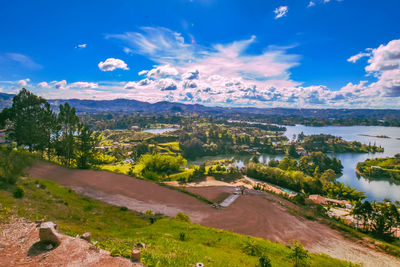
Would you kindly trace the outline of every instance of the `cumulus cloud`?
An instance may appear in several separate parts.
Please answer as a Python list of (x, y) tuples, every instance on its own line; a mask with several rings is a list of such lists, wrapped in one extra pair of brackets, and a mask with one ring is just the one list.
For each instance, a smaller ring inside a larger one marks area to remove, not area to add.
[(187, 72), (182, 75), (182, 78), (186, 80), (194, 80), (199, 79), (199, 71), (197, 70), (195, 71), (191, 71)]
[(129, 70), (129, 69), (127, 65), (123, 60), (114, 58), (109, 58), (104, 61), (105, 62), (100, 62), (98, 65), (99, 69), (103, 71), (113, 71), (117, 69)]
[(27, 79), (19, 80), (17, 84), (19, 88), (20, 87), (26, 87), (28, 83), (29, 81), (30, 83), (30, 79), (28, 77)]
[(57, 89), (65, 89), (67, 88), (67, 84), (66, 80), (63, 80), (59, 81), (52, 81), (51, 84)]
[(379, 80), (369, 85), (369, 88), (379, 91), (384, 92), (385, 96), (394, 97), (400, 97), (400, 39), (390, 41), (387, 45), (382, 44), (377, 48), (373, 49), (367, 47), (366, 52), (362, 52), (348, 59), (349, 62), (355, 62), (362, 57), (368, 57), (368, 64), (365, 68), (366, 72), (370, 75), (375, 77)]
[(158, 82), (158, 88), (162, 91), (170, 91), (177, 90), (178, 88), (177, 84), (175, 80), (168, 78), (164, 78), (166, 79), (160, 79)]
[(50, 85), (46, 82), (45, 81), (38, 83), (37, 87), (38, 86), (40, 88), (50, 88)]
[(274, 11), (275, 15), (275, 19), (278, 19), (286, 15), (288, 11), (288, 6), (281, 6), (277, 8)]
[[(147, 102), (168, 101), (224, 106), (287, 107), (318, 108), (326, 107), (375, 108), (398, 107), (400, 82), (399, 53), (398, 41), (394, 40), (375, 49), (368, 49), (361, 52), (369, 55), (362, 55), (367, 58), (366, 71), (368, 78), (356, 83), (348, 83), (336, 92), (323, 85), (304, 86), (299, 82), (293, 81), (290, 76), (290, 69), (299, 64), (300, 59), (298, 55), (290, 54), (290, 47), (266, 47), (258, 52), (247, 53), (250, 46), (256, 41), (256, 37), (252, 35), (249, 39), (203, 47), (185, 42), (181, 45), (188, 51), (192, 51), (191, 58), (170, 59), (165, 55), (171, 55), (171, 51), (162, 52), (156, 48), (154, 56), (132, 49), (136, 53), (152, 58), (156, 64), (152, 69), (139, 72), (144, 78), (138, 81), (120, 82), (100, 82), (95, 85), (90, 83), (78, 82), (69, 84), (65, 81), (56, 81), (49, 83), (51, 87), (65, 88), (63, 91), (57, 90), (46, 91), (46, 97), (60, 98), (64, 95), (81, 98), (92, 98), (96, 95), (101, 95), (101, 99), (124, 98), (131, 98)], [(140, 37), (148, 42), (156, 39), (154, 35), (150, 39), (144, 34)], [(81, 90), (73, 90), (72, 84), (83, 86)], [(362, 56), (358, 55), (348, 62), (355, 62)]]
[(86, 89), (90, 88), (95, 89), (93, 88), (98, 88), (98, 83), (88, 82), (75, 82), (68, 85), (69, 88), (82, 88)]
[[(172, 67), (169, 65), (161, 65), (163, 66), (159, 66), (151, 70), (146, 72), (147, 77), (154, 78), (159, 78), (169, 76), (175, 76), (179, 74), (178, 70), (176, 68)], [(139, 72), (139, 76), (141, 73), (144, 74), (142, 72)]]

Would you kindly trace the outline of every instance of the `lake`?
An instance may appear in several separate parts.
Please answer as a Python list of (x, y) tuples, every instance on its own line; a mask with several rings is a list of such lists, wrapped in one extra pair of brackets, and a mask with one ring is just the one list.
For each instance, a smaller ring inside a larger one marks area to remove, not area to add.
[[(367, 199), (371, 201), (375, 200), (380, 201), (387, 198), (393, 201), (397, 200), (400, 201), (400, 185), (391, 184), (387, 181), (370, 181), (362, 177), (358, 178), (355, 171), (357, 163), (365, 160), (369, 158), (386, 157), (393, 156), (400, 152), (400, 140), (395, 139), (400, 137), (400, 127), (363, 126), (337, 126), (315, 127), (300, 125), (294, 126), (284, 126), (287, 128), (285, 135), (291, 140), (294, 134), (297, 135), (302, 132), (307, 135), (318, 134), (329, 134), (337, 136), (341, 136), (344, 140), (351, 141), (359, 141), (366, 144), (370, 143), (383, 147), (385, 151), (381, 153), (342, 153), (334, 155), (341, 160), (343, 167), (343, 175), (337, 180), (352, 187), (365, 192)], [(203, 157), (188, 163), (198, 165), (207, 160), (234, 159), (237, 166), (240, 167), (244, 166), (246, 161), (252, 157), (249, 156), (217, 155), (219, 156), (213, 156)], [(266, 163), (272, 158), (280, 160), (285, 156), (277, 155), (261, 154), (259, 157), (260, 162)], [(372, 136), (386, 135), (391, 138), (379, 138)]]
[[(365, 192), (368, 200), (374, 200), (381, 201), (386, 198), (393, 201), (397, 200), (400, 201), (400, 185), (391, 184), (387, 181), (370, 181), (362, 177), (358, 178), (355, 171), (357, 163), (365, 160), (369, 158), (387, 157), (391, 157), (400, 152), (400, 140), (395, 139), (400, 137), (400, 127), (365, 126), (337, 126), (315, 127), (300, 125), (295, 126), (286, 126), (287, 130), (285, 134), (288, 138), (292, 138), (295, 133), (297, 135), (302, 132), (307, 135), (316, 134), (329, 134), (337, 136), (341, 136), (344, 140), (351, 141), (359, 141), (366, 144), (375, 144), (383, 147), (385, 151), (381, 153), (362, 153), (358, 154), (352, 153), (342, 153), (334, 155), (342, 162), (343, 167), (343, 175), (337, 180), (352, 187)], [(386, 135), (391, 138), (381, 138), (372, 136)], [(361, 136), (361, 134), (370, 136)]]

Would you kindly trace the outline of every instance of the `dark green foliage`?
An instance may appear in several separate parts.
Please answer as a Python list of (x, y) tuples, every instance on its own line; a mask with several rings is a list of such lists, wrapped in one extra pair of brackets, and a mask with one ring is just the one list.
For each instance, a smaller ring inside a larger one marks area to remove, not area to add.
[(186, 234), (184, 232), (180, 232), (179, 235), (180, 242), (181, 241), (185, 241), (186, 239)]
[(259, 260), (259, 267), (271, 267), (272, 265), (270, 259), (269, 260), (268, 256), (264, 255), (260, 257)]
[(25, 191), (21, 186), (17, 186), (13, 191), (13, 194), (14, 198), (23, 198), (25, 195)]
[(317, 135), (312, 135), (304, 137), (304, 141), (302, 142), (302, 146), (309, 152), (319, 151), (326, 153), (330, 152), (335, 153), (353, 152), (357, 153), (362, 152), (380, 152), (384, 150), (379, 147), (371, 145), (364, 145), (357, 141), (349, 142), (345, 141), (340, 137), (335, 136), (327, 134), (319, 134)]
[(73, 166), (74, 156), (76, 151), (75, 142), (75, 133), (77, 132), (79, 125), (79, 119), (76, 113), (75, 108), (71, 108), (67, 102), (63, 105), (59, 106), (60, 111), (57, 117), (60, 136), (59, 137), (56, 144), (56, 148), (57, 154), (62, 161), (64, 165), (68, 167)]
[(54, 113), (51, 111), (49, 103), (43, 98), (37, 96), (25, 89), (23, 89), (14, 97), (12, 107), (7, 111), (8, 115), (8, 118), (11, 122), (11, 126), (9, 130), (9, 137), (13, 140), (20, 146), (27, 146), (30, 151), (37, 150), (42, 151), (49, 145), (55, 117)]

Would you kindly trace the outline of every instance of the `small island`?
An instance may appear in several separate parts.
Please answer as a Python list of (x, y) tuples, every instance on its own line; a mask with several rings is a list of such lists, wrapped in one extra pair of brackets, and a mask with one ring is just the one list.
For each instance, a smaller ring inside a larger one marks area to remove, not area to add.
[(388, 180), (391, 182), (398, 184), (400, 183), (400, 153), (392, 157), (383, 158), (367, 159), (366, 161), (358, 163), (356, 171), (361, 175), (366, 178), (372, 180)]

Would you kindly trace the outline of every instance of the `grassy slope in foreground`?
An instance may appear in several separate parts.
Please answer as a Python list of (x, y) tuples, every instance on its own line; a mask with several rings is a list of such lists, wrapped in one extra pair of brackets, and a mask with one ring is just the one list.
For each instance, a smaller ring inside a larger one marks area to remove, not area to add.
[[(33, 220), (42, 218), (56, 222), (59, 226), (61, 231), (73, 236), (88, 231), (92, 233), (93, 239), (98, 241), (97, 245), (102, 248), (111, 251), (113, 255), (129, 256), (131, 247), (140, 241), (148, 245), (143, 254), (143, 263), (152, 266), (190, 266), (198, 262), (202, 262), (209, 266), (257, 266), (259, 257), (244, 249), (245, 245), (249, 244), (256, 250), (262, 250), (271, 260), (273, 266), (292, 266), (288, 256), (291, 251), (286, 246), (261, 239), (241, 235), (166, 218), (159, 219), (152, 225), (146, 216), (132, 212), (92, 199), (80, 195), (51, 181), (27, 178), (19, 181), (18, 184), (23, 187), (26, 193), (23, 199), (14, 199), (10, 190), (0, 190), (0, 202), (4, 208), (0, 211), (0, 223), (5, 221), (7, 217), (7, 211), (16, 210), (20, 216)], [(351, 264), (322, 255), (311, 254), (310, 266), (348, 266)], [(180, 240), (180, 233), (185, 233), (185, 241)]]

